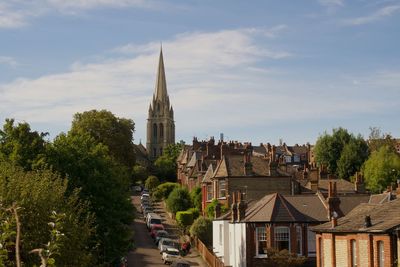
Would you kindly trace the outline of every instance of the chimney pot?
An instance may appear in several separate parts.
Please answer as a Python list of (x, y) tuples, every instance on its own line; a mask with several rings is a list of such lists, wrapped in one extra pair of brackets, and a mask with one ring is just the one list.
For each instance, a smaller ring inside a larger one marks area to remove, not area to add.
[(367, 215), (366, 217), (365, 215), (365, 220), (364, 224), (365, 228), (371, 227), (372, 225), (371, 219), (369, 215)]

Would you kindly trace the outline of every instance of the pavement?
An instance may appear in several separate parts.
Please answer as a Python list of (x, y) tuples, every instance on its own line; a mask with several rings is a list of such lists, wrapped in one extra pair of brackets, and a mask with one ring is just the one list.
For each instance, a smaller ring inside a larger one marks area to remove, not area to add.
[[(140, 195), (135, 195), (131, 197), (133, 205), (136, 207), (137, 211), (134, 222), (132, 225), (132, 229), (134, 233), (134, 239), (135, 249), (128, 254), (128, 267), (152, 267), (165, 266), (161, 259), (161, 255), (157, 247), (150, 236), (145, 223), (143, 216), (140, 212)], [(169, 215), (168, 215), (162, 202), (154, 203), (154, 211), (163, 218), (163, 223), (167, 231), (173, 235), (176, 239), (181, 239), (181, 234), (176, 224), (175, 220), (171, 219)], [(207, 267), (208, 266), (199, 254), (197, 250), (192, 246), (190, 253), (183, 258), (190, 263), (191, 266)]]

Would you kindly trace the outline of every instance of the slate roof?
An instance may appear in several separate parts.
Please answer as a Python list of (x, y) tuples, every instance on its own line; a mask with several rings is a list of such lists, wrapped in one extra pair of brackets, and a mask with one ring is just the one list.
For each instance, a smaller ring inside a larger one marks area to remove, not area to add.
[(379, 204), (390, 201), (396, 198), (396, 196), (390, 192), (383, 192), (385, 193), (371, 195), (368, 203), (373, 204)]
[(208, 167), (208, 168), (203, 178), (202, 183), (210, 183), (212, 182), (211, 179), (212, 178), (214, 174), (213, 166), (211, 163)]
[[(384, 233), (400, 227), (400, 198), (392, 201), (379, 204), (371, 204), (367, 203), (361, 204), (351, 211), (350, 213), (343, 217), (338, 219), (337, 226), (332, 229), (331, 223), (326, 223), (312, 228), (314, 232), (331, 232), (354, 233), (359, 232), (380, 233)], [(371, 219), (372, 226), (368, 227), (364, 227), (365, 218), (368, 214)]]
[(354, 184), (346, 180), (342, 179), (320, 179), (318, 182), (318, 186), (319, 190), (328, 192), (329, 184), (331, 182), (336, 182), (337, 189), (338, 193), (346, 193), (346, 192), (350, 193), (354, 193), (355, 192), (354, 188), (355, 190)]

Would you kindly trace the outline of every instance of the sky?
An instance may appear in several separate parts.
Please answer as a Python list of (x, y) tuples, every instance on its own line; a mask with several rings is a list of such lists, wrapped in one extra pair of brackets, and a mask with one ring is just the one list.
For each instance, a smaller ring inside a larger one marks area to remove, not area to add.
[(319, 135), (341, 126), (353, 133), (368, 137), (370, 127), (379, 127), (384, 132), (400, 138), (400, 0), (280, 0), (270, 1), (196, 0), (0, 0), (0, 124), (7, 118), (13, 118), (18, 122), (28, 122), (33, 130), (50, 133), (49, 139), (69, 130), (74, 113), (95, 109), (107, 109), (119, 117), (129, 118), (135, 121), (134, 143), (145, 143), (147, 112), (154, 91), (159, 51), (162, 42), (168, 91), (175, 113), (176, 139), (190, 143), (194, 136), (204, 139), (224, 133), (225, 140), (249, 141), (255, 144), (270, 142), (276, 145), (281, 139), (288, 144), (315, 143)]

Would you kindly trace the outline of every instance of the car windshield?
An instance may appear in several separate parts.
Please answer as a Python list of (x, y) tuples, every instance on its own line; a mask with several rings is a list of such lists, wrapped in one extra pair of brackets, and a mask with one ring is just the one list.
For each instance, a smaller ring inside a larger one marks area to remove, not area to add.
[(173, 246), (174, 242), (172, 241), (167, 240), (163, 242), (163, 245), (168, 246)]
[(160, 237), (164, 237), (168, 236), (168, 233), (164, 231), (159, 231), (158, 233), (157, 231), (157, 236)]
[(178, 256), (179, 255), (179, 251), (168, 251), (168, 254), (171, 255)]
[(151, 219), (150, 223), (153, 224), (161, 224), (162, 223), (160, 219)]

